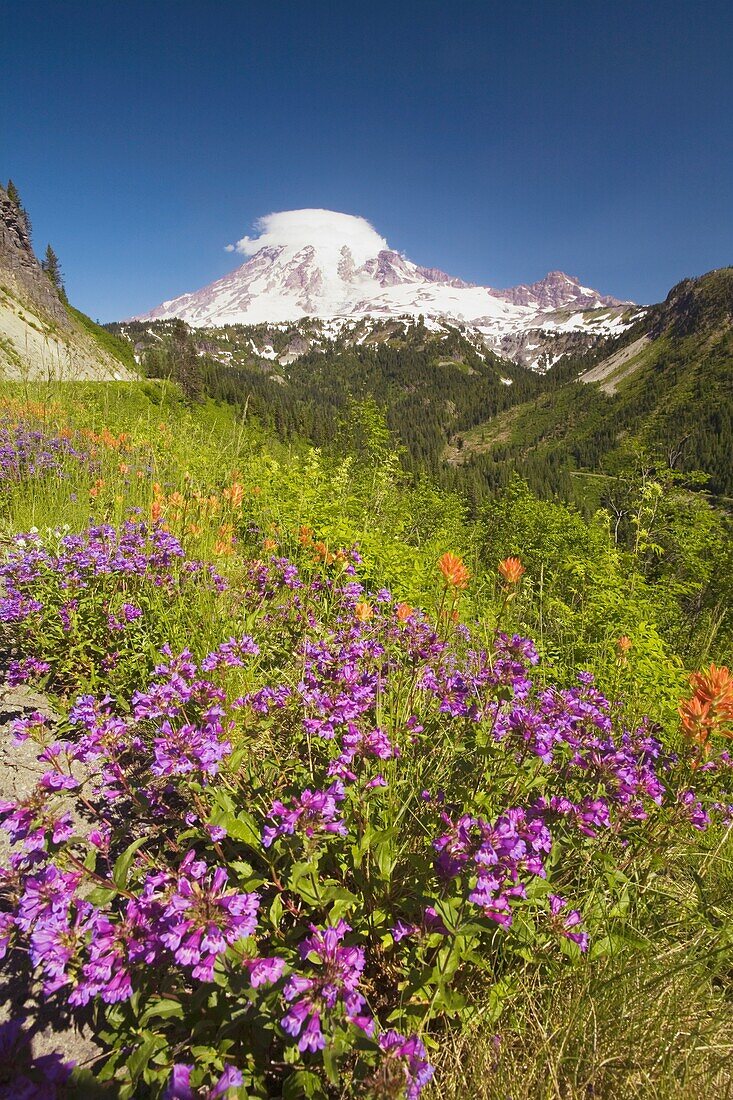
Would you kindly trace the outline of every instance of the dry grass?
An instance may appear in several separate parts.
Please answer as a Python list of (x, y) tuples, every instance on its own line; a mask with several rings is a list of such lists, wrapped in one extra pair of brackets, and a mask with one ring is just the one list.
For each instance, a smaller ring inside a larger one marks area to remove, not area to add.
[(610, 962), (592, 977), (575, 974), (557, 983), (550, 995), (526, 988), (514, 1031), (504, 1030), (498, 1054), (491, 1040), (490, 1027), (444, 1038), (430, 1100), (563, 1100), (725, 1100), (733, 1096), (733, 1004), (707, 985), (701, 986), (698, 974), (691, 970), (668, 969), (663, 958), (639, 959), (637, 969), (618, 969)]
[[(436, 1080), (425, 1100), (733, 1100), (733, 833), (729, 830), (700, 836), (696, 842), (669, 852), (664, 866), (646, 882), (639, 939), (618, 949), (616, 955), (586, 960), (560, 971), (554, 983), (526, 972), (509, 1001), (498, 1025), (478, 1020), (473, 1027), (441, 1037), (440, 1050), (435, 1052)], [(492, 1038), (497, 1030), (502, 1036), (498, 1049)]]

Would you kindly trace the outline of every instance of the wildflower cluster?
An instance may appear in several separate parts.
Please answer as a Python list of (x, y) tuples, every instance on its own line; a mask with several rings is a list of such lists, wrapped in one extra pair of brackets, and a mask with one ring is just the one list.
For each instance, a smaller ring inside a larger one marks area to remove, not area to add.
[(52, 434), (42, 428), (33, 428), (22, 422), (15, 422), (7, 420), (0, 420), (0, 483), (17, 483), (49, 475), (64, 477), (70, 462), (91, 466), (90, 453), (71, 442), (70, 434)]
[(51, 671), (60, 687), (77, 682), (80, 673), (89, 677), (94, 669), (100, 677), (128, 664), (134, 652), (139, 651), (141, 638), (154, 636), (160, 609), (182, 599), (188, 590), (208, 590), (214, 598), (226, 589), (226, 582), (209, 566), (186, 557), (179, 541), (161, 526), (129, 521), (118, 528), (108, 524), (93, 525), (80, 535), (60, 531), (32, 532), (16, 536), (0, 568), (0, 622), (9, 626), (14, 643), (28, 655), (12, 665), (11, 676), (26, 680)]
[(733, 738), (733, 677), (728, 668), (712, 664), (708, 669), (693, 674), (690, 682), (694, 692), (691, 697), (681, 702), (679, 710), (684, 732), (690, 739), (705, 754), (709, 753), (711, 736), (716, 734), (728, 738)]
[[(93, 1005), (112, 1041), (105, 1073), (131, 1065), (154, 1097), (222, 1096), (234, 1088), (262, 1097), (314, 1080), (334, 1088), (344, 1080), (372, 1097), (415, 1100), (434, 1074), (427, 1051), (444, 1022), (459, 1015), (468, 992), (515, 957), (539, 967), (571, 960), (594, 943), (598, 909), (585, 905), (592, 870), (633, 853), (640, 865), (654, 828), (691, 830), (729, 813), (716, 784), (729, 765), (723, 757), (708, 760), (693, 788), (688, 758), (664, 753), (655, 731), (645, 722), (628, 726), (586, 672), (569, 688), (534, 684), (537, 648), (520, 634), (437, 621), (397, 600), (386, 588), (368, 592), (359, 580), (357, 550), (307, 572), (281, 556), (247, 565), (240, 592), (252, 628), (228, 636), (198, 661), (188, 648), (163, 646), (151, 674), (126, 694), (81, 694), (58, 727), (35, 713), (16, 722), (15, 738), (37, 742), (41, 774), (25, 798), (0, 803), (0, 820), (13, 845), (0, 877), (0, 953), (26, 952), (47, 997), (56, 997), (71, 1015)], [(3, 569), (5, 621), (19, 631), (54, 614), (79, 615), (91, 591), (106, 635), (116, 638), (138, 628), (148, 585), (169, 599), (188, 584), (222, 585), (198, 563), (186, 563), (177, 540), (158, 525), (132, 524), (59, 537), (53, 547), (34, 534), (15, 544)], [(16, 676), (33, 675), (58, 657), (41, 647), (19, 660)], [(451, 599), (470, 578), (459, 558), (440, 565)], [(613, 876), (597, 875), (607, 914), (617, 901)], [(720, 677), (703, 682), (720, 713)], [(115, 604), (102, 580), (111, 576), (125, 591)], [(522, 573), (507, 565), (503, 581), (515, 587)]]
[(205, 492), (193, 484), (190, 475), (186, 475), (182, 488), (167, 492), (159, 482), (153, 483), (153, 496), (150, 506), (150, 518), (153, 523), (164, 522), (166, 527), (180, 536), (202, 536), (208, 532), (214, 531), (213, 553), (217, 556), (229, 556), (234, 553), (237, 543), (237, 531), (243, 506), (248, 496), (259, 493), (257, 487), (247, 490), (237, 475), (232, 475), (230, 483), (219, 492)]

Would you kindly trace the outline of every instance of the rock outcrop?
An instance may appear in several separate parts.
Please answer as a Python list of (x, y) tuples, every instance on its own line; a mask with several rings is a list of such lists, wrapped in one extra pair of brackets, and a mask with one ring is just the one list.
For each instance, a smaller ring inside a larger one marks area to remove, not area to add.
[(0, 379), (32, 381), (47, 380), (126, 380), (134, 377), (126, 366), (102, 347), (69, 310), (39, 263), (32, 246), (24, 214), (12, 200), (5, 189), (0, 186)]

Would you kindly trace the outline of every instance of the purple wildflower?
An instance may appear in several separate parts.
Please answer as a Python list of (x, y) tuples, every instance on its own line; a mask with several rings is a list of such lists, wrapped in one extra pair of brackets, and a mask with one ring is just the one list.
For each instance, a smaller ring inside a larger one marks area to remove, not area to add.
[(180, 965), (192, 969), (193, 975), (203, 981), (212, 981), (215, 960), (230, 945), (252, 934), (256, 928), (259, 903), (258, 895), (253, 893), (240, 893), (226, 889), (228, 878), (227, 872), (221, 866), (210, 870), (202, 860), (196, 860), (194, 852), (189, 852), (181, 865), (174, 893), (168, 902), (163, 914), (166, 930), (160, 938), (173, 953)]
[(554, 894), (549, 894), (548, 898), (553, 928), (562, 936), (578, 945), (582, 952), (587, 951), (589, 940), (588, 932), (575, 930), (582, 922), (582, 916), (578, 910), (563, 911), (567, 909), (567, 899)]
[(293, 797), (290, 809), (279, 800), (274, 801), (268, 817), (274, 824), (266, 826), (263, 832), (263, 845), (268, 848), (278, 837), (300, 833), (309, 840), (321, 834), (337, 834), (343, 836), (347, 835), (346, 826), (338, 815), (337, 803), (345, 798), (343, 783), (336, 779), (326, 790), (318, 791), (304, 790), (300, 796)]
[(323, 1015), (333, 1013), (339, 1006), (346, 1019), (371, 1035), (374, 1024), (370, 1017), (364, 1014), (365, 999), (358, 990), (365, 961), (362, 948), (341, 945), (350, 926), (341, 919), (335, 925), (321, 929), (311, 925), (311, 935), (300, 944), (299, 950), (302, 960), (317, 968), (306, 975), (293, 974), (285, 985), (284, 997), (289, 1006), (286, 1014), (281, 1021), (283, 1029), (294, 1038), (299, 1037), (298, 1048), (314, 1052), (325, 1047), (326, 1041), (322, 1031)]
[(434, 1069), (427, 1060), (425, 1048), (418, 1036), (414, 1035), (407, 1038), (393, 1029), (380, 1034), (378, 1042), (384, 1056), (372, 1081), (373, 1094), (383, 1100), (392, 1100), (402, 1095), (408, 1100), (418, 1100), (422, 1090), (434, 1076)]

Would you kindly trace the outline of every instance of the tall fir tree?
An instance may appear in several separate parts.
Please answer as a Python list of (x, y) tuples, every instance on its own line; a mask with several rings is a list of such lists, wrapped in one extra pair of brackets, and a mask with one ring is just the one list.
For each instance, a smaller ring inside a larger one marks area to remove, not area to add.
[(65, 300), (65, 292), (62, 273), (59, 259), (49, 242), (46, 250), (44, 258), (41, 263), (42, 269), (45, 271), (53, 285), (61, 297)]
[(202, 372), (197, 349), (193, 336), (185, 332), (185, 325), (179, 321), (182, 330), (174, 334), (173, 349), (175, 368), (175, 376), (181, 387), (187, 401), (193, 403), (201, 401), (204, 389)]

